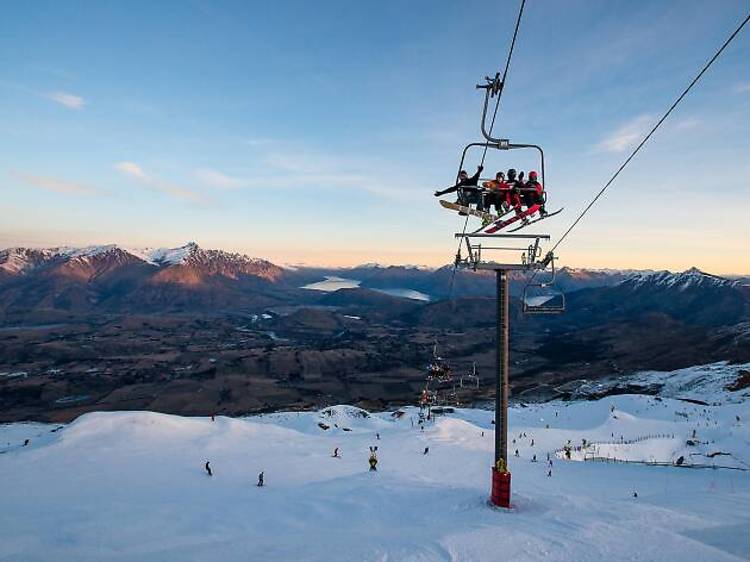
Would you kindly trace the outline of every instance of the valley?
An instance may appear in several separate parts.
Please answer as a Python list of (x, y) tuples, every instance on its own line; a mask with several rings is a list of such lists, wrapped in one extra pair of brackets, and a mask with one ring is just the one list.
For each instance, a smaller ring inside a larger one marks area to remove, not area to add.
[[(29, 420), (67, 422), (86, 412), (106, 410), (147, 410), (185, 415), (242, 415), (290, 409), (313, 410), (337, 403), (350, 403), (373, 411), (414, 404), (424, 384), (424, 370), (436, 345), (458, 375), (477, 367), (481, 384), (461, 392), (461, 405), (485, 404), (494, 394), (494, 279), (480, 273), (460, 272), (451, 300), (446, 298), (449, 269), (368, 266), (343, 270), (280, 267), (265, 261), (189, 245), (172, 250), (128, 251), (113, 247), (66, 251), (5, 251), (0, 256), (0, 351), (0, 421)], [(560, 317), (524, 317), (519, 298), (523, 278), (514, 281), (511, 383), (514, 400), (528, 402), (567, 398), (588, 381), (649, 369), (672, 370), (715, 361), (750, 362), (750, 327), (747, 288), (742, 281), (725, 280), (693, 270), (679, 274), (664, 272), (594, 272), (562, 270), (558, 285), (566, 291), (570, 310)], [(402, 298), (411, 291), (427, 298)]]

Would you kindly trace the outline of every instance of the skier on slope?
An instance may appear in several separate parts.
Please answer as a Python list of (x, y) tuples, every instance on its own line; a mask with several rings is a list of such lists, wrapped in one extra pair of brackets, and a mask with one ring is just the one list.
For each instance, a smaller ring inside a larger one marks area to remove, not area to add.
[(376, 452), (378, 448), (374, 447), (370, 447), (370, 454), (369, 459), (368, 461), (370, 466), (369, 470), (372, 471), (377, 471), (377, 465), (378, 461)]
[(208, 461), (205, 462), (204, 468), (205, 470), (209, 476), (212, 476), (212, 470), (210, 466), (210, 462)]
[(477, 187), (480, 175), (484, 167), (479, 165), (476, 172), (471, 178), (465, 170), (461, 170), (456, 184), (444, 190), (435, 191), (435, 196), (438, 197), (449, 193), (458, 192), (459, 194), (457, 203), (466, 206), (472, 203), (477, 204), (477, 210), (483, 210), (482, 197), (481, 190)]
[(263, 487), (264, 485), (264, 473), (265, 472), (261, 471), (258, 476), (257, 488), (258, 487)]

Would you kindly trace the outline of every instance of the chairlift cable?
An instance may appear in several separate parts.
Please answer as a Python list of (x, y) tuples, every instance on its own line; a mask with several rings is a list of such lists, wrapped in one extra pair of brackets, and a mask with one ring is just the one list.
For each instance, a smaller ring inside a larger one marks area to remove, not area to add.
[(739, 33), (750, 20), (750, 12), (742, 22), (723, 44), (669, 108), (612, 176), (559, 239), (550, 251), (554, 252), (597, 201), (604, 193), (652, 136), (693, 87)]
[[(505, 66), (502, 77), (501, 84), (501, 88), (504, 88), (504, 86), (508, 73), (518, 34), (526, 0), (521, 0), (521, 4), (519, 10), (510, 47), (508, 53)], [(489, 131), (491, 136), (492, 134), (497, 115), (502, 94), (502, 90), (497, 94), (497, 98)], [(481, 161), (483, 167), (488, 149), (488, 145), (485, 145)]]
[[(460, 237), (456, 253), (456, 260), (455, 260), (450, 282), (448, 300), (451, 300), (454, 284), (456, 274), (458, 265), (458, 258), (462, 241), (464, 240)], [(465, 234), (469, 218), (468, 213), (463, 227), (463, 234)]]
[[(740, 24), (721, 46), (674, 102), (616, 171), (563, 234), (548, 253), (547, 255), (553, 254), (556, 250), (621, 173), (662, 124), (690, 91), (700, 80), (706, 72), (735, 38), (750, 20), (750, 12)], [(528, 282), (526, 284), (526, 288), (533, 282), (539, 270), (535, 270)]]

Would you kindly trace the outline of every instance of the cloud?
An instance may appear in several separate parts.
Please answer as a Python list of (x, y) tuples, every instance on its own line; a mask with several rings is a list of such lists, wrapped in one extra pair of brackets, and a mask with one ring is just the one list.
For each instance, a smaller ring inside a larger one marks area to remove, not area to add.
[(163, 181), (153, 177), (146, 173), (138, 164), (128, 161), (122, 161), (114, 164), (114, 169), (125, 175), (130, 176), (149, 189), (163, 193), (175, 198), (196, 203), (206, 203), (206, 199), (200, 194), (190, 189), (168, 182)]
[(21, 180), (30, 186), (52, 192), (65, 194), (84, 195), (95, 195), (102, 192), (97, 188), (80, 183), (47, 176), (40, 176), (18, 171), (20, 172), (11, 172), (11, 175)]
[(47, 98), (71, 109), (80, 110), (86, 105), (85, 100), (81, 97), (73, 94), (60, 91), (49, 93), (43, 96)]
[(122, 161), (115, 164), (115, 169), (125, 174), (133, 177), (142, 181), (150, 181), (150, 178), (145, 173), (140, 166), (135, 163), (126, 161)]
[(701, 127), (705, 124), (702, 119), (691, 117), (680, 119), (675, 121), (672, 126), (674, 130), (679, 131), (694, 130)]
[(221, 189), (236, 189), (243, 186), (245, 184), (245, 180), (235, 177), (230, 176), (216, 170), (207, 168), (195, 170), (194, 175), (198, 181), (210, 187)]
[(339, 189), (364, 191), (383, 198), (402, 201), (419, 199), (418, 193), (428, 188), (415, 185), (404, 188), (401, 182), (395, 183), (389, 178), (404, 176), (403, 172), (394, 170), (386, 171), (370, 160), (353, 159), (341, 154), (331, 154), (299, 145), (291, 145), (278, 141), (274, 141), (274, 150), (261, 151), (252, 176), (236, 179), (242, 183), (242, 187), (251, 188), (294, 189), (298, 188), (315, 189)]
[(750, 92), (750, 82), (742, 82), (735, 85), (734, 90), (735, 93), (745, 93)]
[(623, 152), (631, 148), (644, 137), (653, 124), (653, 116), (645, 114), (633, 119), (622, 126), (610, 134), (597, 144), (597, 149), (601, 151), (618, 153)]

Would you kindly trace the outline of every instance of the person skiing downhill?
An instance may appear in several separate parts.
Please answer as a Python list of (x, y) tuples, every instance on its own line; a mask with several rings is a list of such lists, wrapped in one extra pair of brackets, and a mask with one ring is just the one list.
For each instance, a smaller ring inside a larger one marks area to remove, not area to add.
[(212, 476), (212, 470), (210, 466), (210, 462), (208, 461), (207, 460), (204, 466), (205, 470), (209, 476)]
[(378, 448), (374, 447), (370, 447), (370, 453), (369, 460), (368, 460), (370, 468), (368, 469), (371, 471), (377, 471), (377, 465), (378, 461), (376, 452)]
[(264, 473), (265, 472), (261, 471), (258, 476), (257, 488), (258, 487), (263, 487), (264, 485)]

